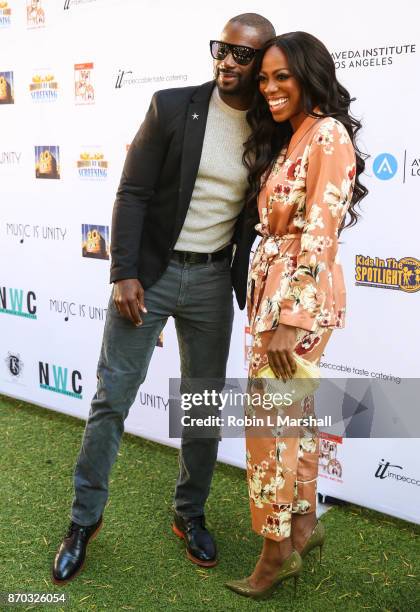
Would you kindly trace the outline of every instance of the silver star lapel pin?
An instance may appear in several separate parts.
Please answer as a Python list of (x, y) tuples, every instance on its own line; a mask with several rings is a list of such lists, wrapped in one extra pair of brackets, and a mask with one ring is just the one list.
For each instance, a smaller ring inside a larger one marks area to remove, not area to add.
[(193, 120), (194, 120), (198, 119), (199, 115), (196, 113), (195, 112), (192, 116)]

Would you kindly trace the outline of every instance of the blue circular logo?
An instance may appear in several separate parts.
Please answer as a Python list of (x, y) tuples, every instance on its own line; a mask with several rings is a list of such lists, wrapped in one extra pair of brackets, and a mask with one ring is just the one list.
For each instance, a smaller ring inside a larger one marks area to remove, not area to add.
[(398, 164), (396, 158), (392, 154), (388, 153), (380, 153), (375, 159), (373, 165), (373, 170), (377, 178), (381, 180), (388, 180), (394, 177), (396, 173), (398, 168)]

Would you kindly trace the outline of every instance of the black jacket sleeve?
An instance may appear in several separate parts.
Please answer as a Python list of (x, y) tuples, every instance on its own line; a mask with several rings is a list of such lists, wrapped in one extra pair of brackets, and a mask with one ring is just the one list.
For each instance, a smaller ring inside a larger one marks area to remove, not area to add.
[(111, 269), (110, 282), (123, 279), (137, 278), (138, 257), (144, 218), (149, 204), (152, 200), (165, 156), (167, 147), (167, 141), (164, 130), (164, 123), (160, 114), (157, 92), (152, 97), (151, 103), (145, 118), (129, 148), (124, 166), (113, 209), (112, 220), (111, 249)]

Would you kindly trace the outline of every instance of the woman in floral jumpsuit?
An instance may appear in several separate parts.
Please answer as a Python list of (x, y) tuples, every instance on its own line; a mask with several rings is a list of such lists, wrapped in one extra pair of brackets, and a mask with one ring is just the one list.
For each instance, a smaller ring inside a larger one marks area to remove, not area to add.
[[(251, 381), (263, 366), (268, 365), (284, 380), (292, 377), (295, 370), (294, 353), (318, 364), (334, 329), (344, 327), (346, 302), (343, 272), (338, 257), (338, 236), (348, 211), (353, 222), (357, 215), (352, 208), (367, 192), (357, 180), (365, 164), (354, 142), (354, 134), (360, 126), (348, 113), (350, 96), (336, 80), (333, 61), (322, 43), (308, 34), (296, 32), (278, 37), (266, 45), (258, 68), (259, 94), (251, 114), (254, 130), (247, 144), (254, 160), (249, 164), (251, 177), (257, 182), (259, 222), (256, 229), (261, 238), (252, 261), (248, 284), (248, 313), (253, 341), (249, 374)], [(266, 437), (256, 436), (249, 427), (246, 440), (247, 473), (253, 530), (264, 537), (263, 552), (252, 575), (242, 580), (229, 582), (227, 586), (240, 594), (255, 597), (264, 596), (286, 577), (297, 575), (301, 564), (299, 553), (305, 554), (312, 548), (323, 544), (323, 526), (316, 521), (316, 488), (318, 469), (318, 440), (313, 430), (301, 431), (299, 435), (281, 437), (281, 431)], [(291, 405), (286, 414), (296, 417), (314, 413), (313, 395)], [(282, 123), (283, 132), (277, 132), (281, 148), (272, 147), (272, 159), (266, 157), (266, 164), (260, 163), (269, 141), (269, 130), (279, 128)]]

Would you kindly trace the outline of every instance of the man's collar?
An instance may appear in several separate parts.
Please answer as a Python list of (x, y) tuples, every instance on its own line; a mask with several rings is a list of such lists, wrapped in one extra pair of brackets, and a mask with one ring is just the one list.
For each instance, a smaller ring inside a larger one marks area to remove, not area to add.
[(214, 88), (216, 84), (215, 80), (212, 80), (201, 85), (196, 89), (191, 99), (192, 102), (202, 102), (209, 101)]

